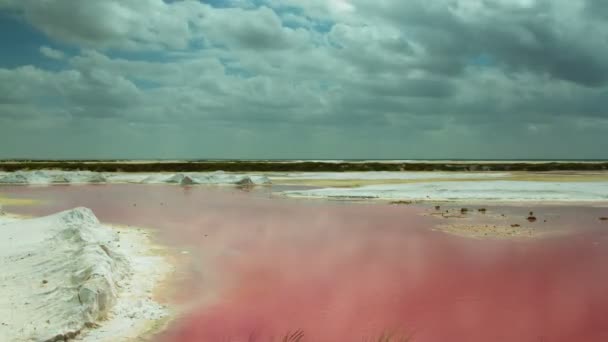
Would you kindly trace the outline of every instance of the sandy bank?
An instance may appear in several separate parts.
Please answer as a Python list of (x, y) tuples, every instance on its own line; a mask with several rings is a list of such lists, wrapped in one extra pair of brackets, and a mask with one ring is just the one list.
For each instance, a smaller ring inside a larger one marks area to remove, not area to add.
[(91, 210), (84, 208), (77, 208), (41, 218), (22, 219), (5, 215), (0, 216), (0, 326), (0, 341), (52, 341), (73, 338), (88, 341), (118, 341), (134, 337), (143, 332), (154, 322), (168, 316), (170, 311), (152, 300), (152, 292), (157, 283), (170, 271), (171, 267), (162, 257), (154, 255), (149, 239), (144, 232), (133, 229), (115, 229), (101, 225)]

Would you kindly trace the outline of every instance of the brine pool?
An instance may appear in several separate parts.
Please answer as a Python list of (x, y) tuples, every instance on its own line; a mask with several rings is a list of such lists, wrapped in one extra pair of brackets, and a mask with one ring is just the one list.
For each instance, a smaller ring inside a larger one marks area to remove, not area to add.
[(229, 187), (183, 187), (171, 185), (116, 185), (53, 186), (2, 186), (0, 192), (5, 196), (40, 200), (36, 205), (4, 207), (10, 212), (31, 215), (44, 215), (79, 206), (90, 207), (102, 222), (150, 229), (158, 242), (169, 247), (178, 266), (165, 291), (158, 295), (167, 304), (179, 309), (179, 314), (166, 330), (150, 338), (159, 342), (188, 341), (288, 341), (332, 342), (351, 341), (401, 341), (408, 336), (412, 342), (565, 341), (608, 342), (608, 224), (597, 219), (606, 215), (606, 209), (579, 206), (487, 207), (488, 212), (515, 222), (523, 222), (531, 209), (539, 219), (532, 229), (561, 232), (528, 239), (474, 239), (451, 235), (430, 229), (442, 219), (423, 215), (433, 209), (430, 205), (399, 206), (382, 203), (354, 203), (285, 199), (272, 196), (269, 190), (242, 191)]

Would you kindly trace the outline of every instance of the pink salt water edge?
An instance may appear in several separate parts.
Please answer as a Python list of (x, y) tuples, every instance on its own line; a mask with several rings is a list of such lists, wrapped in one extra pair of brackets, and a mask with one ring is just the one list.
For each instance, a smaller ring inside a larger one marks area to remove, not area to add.
[[(177, 305), (194, 304), (165, 331), (153, 339), (157, 341), (280, 341), (288, 332), (302, 331), (302, 341), (326, 342), (349, 341), (377, 341), (384, 333), (411, 337), (412, 342), (464, 341), (469, 342), (507, 341), (530, 342), (608, 341), (608, 270), (608, 226), (596, 219), (605, 215), (605, 209), (577, 207), (532, 207), (538, 217), (551, 217), (548, 223), (538, 222), (538, 229), (569, 231), (553, 237), (512, 240), (478, 240), (448, 235), (430, 229), (439, 219), (420, 215), (427, 207), (299, 201), (271, 198), (264, 192), (245, 193), (231, 188), (184, 187), (160, 185), (93, 185), (89, 186), (3, 187), (3, 194), (44, 200), (40, 205), (6, 208), (14, 212), (41, 215), (78, 206), (90, 207), (103, 222), (146, 227), (156, 231), (160, 241), (188, 254), (188, 260), (172, 301)], [(491, 208), (524, 217), (529, 209)]]

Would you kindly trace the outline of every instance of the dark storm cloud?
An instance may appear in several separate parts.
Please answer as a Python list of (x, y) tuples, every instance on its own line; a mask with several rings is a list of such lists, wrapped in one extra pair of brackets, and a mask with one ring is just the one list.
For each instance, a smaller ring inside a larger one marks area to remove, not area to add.
[(603, 86), (608, 80), (608, 59), (604, 58), (608, 50), (608, 32), (605, 22), (589, 28), (585, 20), (589, 12), (605, 10), (604, 2), (592, 1), (586, 5), (594, 10), (576, 10), (582, 13), (561, 13), (556, 1), (538, 1), (526, 6), (518, 6), (516, 1), (506, 2), (482, 1), (478, 12), (470, 16), (459, 15), (459, 2), (432, 2), (419, 0), (405, 1), (392, 0), (382, 2), (378, 5), (364, 1), (356, 1), (362, 11), (373, 13), (377, 20), (391, 22), (405, 36), (424, 47), (430, 60), (424, 65), (431, 72), (451, 75), (464, 69), (476, 56), (489, 55), (493, 63), (509, 72), (529, 71), (540, 74), (547, 73), (556, 78), (594, 87)]

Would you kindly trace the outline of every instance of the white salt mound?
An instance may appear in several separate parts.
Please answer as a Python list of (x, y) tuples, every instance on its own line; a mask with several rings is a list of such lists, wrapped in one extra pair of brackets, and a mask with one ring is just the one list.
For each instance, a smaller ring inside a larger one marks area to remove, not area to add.
[(66, 184), (71, 183), (70, 179), (66, 177), (67, 176), (60, 174), (56, 174), (58, 175), (50, 175), (49, 177), (49, 181), (50, 183), (59, 184)]
[(0, 341), (52, 341), (75, 336), (84, 328), (92, 326), (106, 317), (116, 301), (121, 284), (131, 276), (131, 265), (125, 256), (118, 252), (118, 235), (111, 229), (100, 224), (94, 214), (88, 208), (77, 208), (46, 217), (8, 222), (0, 226), (0, 294)]
[(188, 175), (183, 174), (179, 173), (171, 176), (167, 178), (164, 182), (169, 183), (174, 183), (184, 185), (198, 184), (198, 181), (194, 180), (194, 178)]

